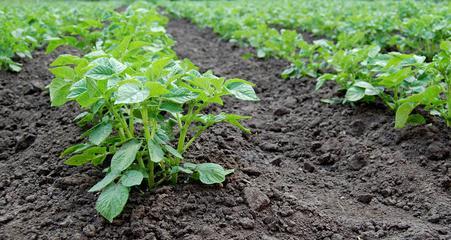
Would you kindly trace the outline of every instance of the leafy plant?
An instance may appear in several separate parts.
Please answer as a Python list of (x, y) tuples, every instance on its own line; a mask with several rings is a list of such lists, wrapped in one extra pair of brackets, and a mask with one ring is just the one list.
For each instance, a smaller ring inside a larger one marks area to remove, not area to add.
[(249, 117), (221, 112), (216, 114), (207, 110), (212, 104), (223, 105), (223, 97), (229, 95), (241, 100), (258, 101), (251, 83), (241, 79), (226, 79), (215, 76), (210, 72), (200, 73), (189, 60), (178, 60), (170, 47), (172, 43), (162, 25), (168, 21), (145, 3), (133, 4), (124, 14), (115, 14), (109, 26), (104, 32), (105, 39), (97, 44), (94, 50), (82, 57), (70, 55), (61, 55), (51, 65), (51, 72), (56, 76), (49, 86), (52, 106), (60, 106), (69, 101), (76, 101), (85, 111), (76, 119), (81, 123), (92, 127), (83, 134), (87, 142), (68, 147), (61, 156), (71, 156), (64, 162), (72, 167), (90, 163), (95, 166), (102, 166), (105, 160), (111, 156), (110, 164), (104, 171), (107, 175), (88, 191), (93, 192), (101, 192), (95, 207), (110, 222), (121, 213), (128, 199), (130, 188), (146, 182), (147, 187), (151, 190), (164, 183), (171, 182), (175, 184), (181, 179), (194, 179), (206, 184), (222, 183), (233, 170), (224, 168), (216, 163), (193, 163), (184, 160), (183, 155), (202, 133), (215, 124), (227, 122), (245, 131), (250, 132), (239, 122)]

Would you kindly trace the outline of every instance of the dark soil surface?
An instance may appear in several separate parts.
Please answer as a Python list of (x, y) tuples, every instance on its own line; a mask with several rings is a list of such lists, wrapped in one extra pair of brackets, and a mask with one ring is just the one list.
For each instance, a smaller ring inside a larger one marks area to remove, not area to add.
[(289, 64), (279, 60), (245, 60), (240, 56), (250, 51), (221, 40), (209, 30), (200, 30), (184, 20), (173, 20), (167, 29), (177, 41), (175, 48), (180, 57), (188, 57), (203, 70), (211, 69), (220, 76), (244, 78), (257, 84), (257, 93), (262, 100), (257, 103), (241, 102), (228, 98), (222, 110), (254, 116), (246, 123), (254, 133), (247, 135), (228, 125), (216, 126), (200, 138), (185, 158), (195, 161), (212, 161), (237, 170), (223, 186), (206, 186), (198, 184), (185, 184), (162, 187), (155, 193), (141, 192), (135, 189), (123, 214), (111, 224), (98, 215), (94, 208), (97, 195), (86, 191), (102, 177), (101, 170), (89, 166), (78, 168), (65, 166), (58, 155), (65, 147), (79, 141), (80, 129), (71, 121), (77, 113), (76, 107), (69, 105), (58, 109), (50, 107), (48, 94), (42, 88), (51, 81), (51, 75), (46, 69), (49, 63), (56, 55), (46, 56), (41, 52), (37, 52), (34, 59), (24, 63), (24, 70), (18, 74), (0, 72), (0, 239), (295, 239), (451, 239), (451, 186), (450, 131), (441, 122), (394, 131), (392, 113), (379, 106), (347, 106), (322, 104), (319, 99), (333, 96), (333, 86), (313, 93), (315, 81), (311, 79), (281, 80), (278, 73)]

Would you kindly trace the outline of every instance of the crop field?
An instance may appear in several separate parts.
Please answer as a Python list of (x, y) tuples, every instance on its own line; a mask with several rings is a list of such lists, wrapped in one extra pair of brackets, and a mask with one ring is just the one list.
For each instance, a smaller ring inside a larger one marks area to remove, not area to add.
[(0, 0), (0, 239), (228, 239), (271, 240), (319, 239), (328, 240), (417, 239), (451, 239), (451, 3), (445, 0), (428, 1), (304, 0), (156, 0), (142, 1)]

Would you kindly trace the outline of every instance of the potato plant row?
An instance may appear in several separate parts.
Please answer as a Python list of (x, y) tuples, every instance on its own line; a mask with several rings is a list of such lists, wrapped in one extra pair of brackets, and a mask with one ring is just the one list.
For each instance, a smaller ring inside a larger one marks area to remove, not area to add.
[(51, 71), (55, 77), (49, 86), (52, 106), (60, 106), (70, 101), (78, 103), (84, 111), (75, 118), (78, 124), (91, 127), (83, 135), (87, 141), (67, 148), (61, 155), (70, 157), (64, 163), (73, 166), (88, 164), (96, 166), (109, 166), (104, 169), (105, 177), (91, 188), (89, 192), (101, 192), (95, 207), (101, 215), (111, 221), (121, 213), (128, 199), (130, 188), (145, 185), (151, 190), (164, 183), (176, 183), (180, 181), (197, 180), (205, 184), (214, 184), (223, 182), (228, 174), (232, 173), (234, 169), (226, 169), (216, 163), (193, 163), (183, 160), (183, 155), (202, 133), (212, 126), (219, 123), (229, 123), (245, 131), (250, 132), (239, 121), (249, 117), (222, 112), (208, 112), (207, 108), (212, 104), (223, 105), (223, 97), (229, 95), (238, 99), (248, 101), (259, 101), (251, 83), (241, 79), (226, 79), (215, 76), (211, 71), (202, 73), (187, 59), (179, 60), (171, 48), (173, 41), (165, 32), (165, 25), (169, 19), (158, 14), (153, 6), (144, 2), (130, 5), (124, 13), (112, 12), (101, 36), (90, 52), (81, 57), (72, 55), (60, 55), (51, 65)]
[(21, 65), (18, 61), (23, 58), (32, 58), (32, 52), (34, 49), (48, 45), (47, 51), (50, 52), (60, 45), (71, 45), (80, 48), (90, 47), (101, 34), (103, 23), (108, 17), (110, 12), (121, 5), (121, 1), (95, 2), (90, 3), (74, 1), (68, 2), (61, 1), (56, 4), (51, 2), (41, 1), (37, 2), (33, 1), (9, 1), (1, 2), (0, 7), (0, 70), (11, 70), (17, 72), (21, 70)]
[[(332, 2), (319, 0), (310, 1), (302, 0), (281, 0), (277, 1), (265, 0), (261, 1), (251, 0), (238, 3), (233, 1), (211, 2), (186, 2), (169, 3), (169, 5), (175, 5), (174, 12), (191, 15), (194, 21), (199, 24), (212, 26), (219, 32), (226, 34), (238, 29), (236, 25), (253, 26), (265, 25), (280, 28), (304, 31), (310, 33), (316, 38), (325, 38), (338, 42), (346, 47), (352, 47), (370, 44), (378, 44), (383, 50), (396, 49), (401, 52), (412, 52), (432, 58), (439, 50), (440, 41), (449, 39), (451, 35), (450, 14), (449, 15), (451, 5), (446, 1), (349, 1), (341, 0)], [(184, 5), (190, 6), (185, 9)]]
[[(239, 3), (226, 1), (212, 4), (207, 2), (170, 2), (163, 4), (169, 12), (179, 17), (189, 19), (198, 25), (210, 27), (224, 38), (251, 46), (256, 49), (256, 56), (262, 58), (271, 56), (288, 60), (292, 65), (281, 73), (283, 78), (298, 78), (306, 76), (317, 78), (316, 89), (321, 88), (327, 80), (337, 82), (344, 97), (322, 100), (329, 103), (348, 103), (381, 101), (396, 113), (395, 127), (401, 128), (409, 124), (425, 124), (426, 118), (413, 110), (420, 106), (434, 116), (440, 117), (447, 125), (451, 127), (451, 60), (450, 22), (447, 4), (408, 1), (400, 3), (381, 1), (374, 2), (346, 1), (329, 2), (325, 5), (320, 1), (269, 1), (265, 4), (256, 4), (252, 1)], [(295, 30), (279, 29), (271, 25), (275, 24), (307, 30), (314, 35), (314, 39), (304, 39), (303, 35)], [(389, 51), (391, 47), (413, 53)], [(415, 31), (408, 30), (414, 26), (418, 29)], [(386, 19), (392, 19), (389, 27)], [(367, 14), (373, 18), (362, 18)], [(419, 45), (411, 42), (424, 43)], [(343, 7), (336, 5), (344, 3)]]

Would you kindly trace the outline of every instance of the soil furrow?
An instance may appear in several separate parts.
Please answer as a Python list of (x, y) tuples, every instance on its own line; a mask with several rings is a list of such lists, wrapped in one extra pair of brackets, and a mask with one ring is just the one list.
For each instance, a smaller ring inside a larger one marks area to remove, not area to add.
[[(368, 106), (362, 105), (355, 107), (320, 104), (320, 98), (332, 97), (332, 86), (319, 92), (313, 92), (315, 82), (313, 79), (283, 80), (277, 75), (289, 64), (280, 60), (243, 60), (242, 55), (252, 51), (221, 40), (208, 29), (201, 30), (184, 20), (173, 20), (167, 29), (177, 41), (175, 49), (180, 57), (187, 57), (204, 70), (211, 69), (220, 76), (244, 78), (257, 84), (258, 94), (262, 100), (257, 105), (230, 101), (226, 103), (233, 110), (254, 117), (248, 123), (255, 133), (251, 136), (242, 137), (249, 140), (242, 149), (232, 145), (231, 153), (238, 156), (237, 163), (245, 172), (250, 169), (247, 186), (257, 187), (272, 198), (271, 212), (258, 212), (255, 217), (257, 231), (284, 239), (303, 237), (307, 239), (363, 237), (368, 238), (406, 239), (419, 238), (444, 239), (450, 236), (451, 210), (450, 182), (449, 131), (442, 123), (398, 130), (393, 130), (393, 116), (381, 106)], [(269, 218), (281, 224), (276, 231), (271, 223), (257, 221)], [(285, 216), (278, 211), (285, 208), (293, 210), (293, 215)], [(230, 132), (225, 137), (233, 136), (236, 143), (238, 133)], [(205, 139), (214, 139), (215, 136), (206, 136)], [(228, 144), (222, 147), (226, 151)], [(308, 210), (308, 214), (299, 209)]]

